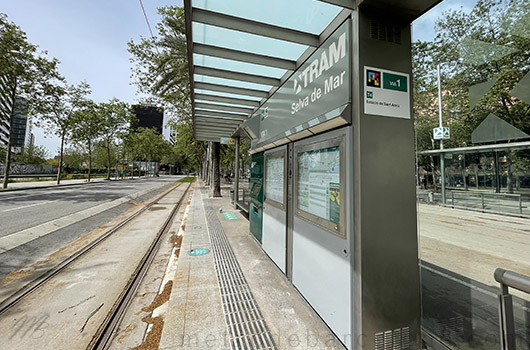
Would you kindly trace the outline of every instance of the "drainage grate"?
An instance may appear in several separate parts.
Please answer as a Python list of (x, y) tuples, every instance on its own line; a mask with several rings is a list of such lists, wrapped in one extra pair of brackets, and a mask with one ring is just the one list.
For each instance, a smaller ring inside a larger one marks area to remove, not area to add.
[(212, 248), (223, 308), (231, 349), (236, 350), (259, 349), (276, 349), (275, 343), (250, 289), (218, 218), (209, 201), (205, 199), (204, 204)]

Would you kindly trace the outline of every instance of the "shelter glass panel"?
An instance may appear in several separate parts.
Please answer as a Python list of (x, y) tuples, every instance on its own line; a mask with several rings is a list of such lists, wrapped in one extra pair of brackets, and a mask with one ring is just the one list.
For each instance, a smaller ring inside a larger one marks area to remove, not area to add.
[(302, 53), (306, 50), (308, 46), (256, 35), (193, 22), (192, 26), (193, 38), (194, 42), (216, 46), (252, 53), (271, 56), (272, 54), (270, 47), (274, 47), (274, 57), (295, 60), (299, 58)]
[[(339, 13), (342, 8), (319, 1), (315, 0), (271, 0), (259, 2), (253, 2), (251, 6), (246, 0), (231, 0), (230, 2), (201, 0), (193, 0), (191, 6), (211, 11), (224, 13), (233, 16), (284, 27), (315, 34), (319, 34), (327, 25)], [(301, 9), (303, 9), (303, 15), (299, 15)]]
[(195, 82), (202, 82), (215, 84), (227, 86), (232, 87), (237, 87), (247, 89), (252, 89), (266, 91), (270, 90), (271, 85), (267, 85), (255, 83), (239, 81), (236, 80), (226, 79), (216, 77), (206, 76), (194, 74), (194, 78)]
[[(509, 348), (530, 350), (530, 293), (510, 288), (508, 292), (513, 298), (513, 316), (502, 322), (499, 317), (499, 301), (500, 285), (493, 276), (497, 267), (520, 274), (522, 279), (530, 280), (530, 196), (530, 73), (528, 63), (530, 52), (530, 7), (527, 0), (480, 1), (446, 0), (413, 23), (416, 43), (414, 54), (416, 134), (419, 154), (417, 181), (422, 299), (422, 325), (429, 342), (440, 342), (452, 349), (499, 349), (506, 340), (514, 344)], [(436, 140), (433, 134), (433, 126), (450, 127), (450, 139)], [(440, 69), (440, 79), (437, 75), (437, 63)], [(438, 113), (438, 105), (442, 110), (441, 118)], [(438, 100), (438, 89), (443, 99)]]

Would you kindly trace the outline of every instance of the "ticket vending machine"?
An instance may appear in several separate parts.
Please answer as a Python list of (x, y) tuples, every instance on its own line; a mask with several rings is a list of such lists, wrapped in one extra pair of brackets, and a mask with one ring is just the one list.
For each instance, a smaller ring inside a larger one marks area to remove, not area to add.
[(252, 154), (251, 162), (250, 177), (250, 202), (249, 213), (250, 231), (259, 242), (262, 242), (262, 232), (263, 210), (263, 188), (264, 166), (264, 157), (263, 153)]

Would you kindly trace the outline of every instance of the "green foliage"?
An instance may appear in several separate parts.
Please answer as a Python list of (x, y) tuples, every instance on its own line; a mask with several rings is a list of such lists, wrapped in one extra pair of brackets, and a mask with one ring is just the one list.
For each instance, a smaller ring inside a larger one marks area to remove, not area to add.
[[(458, 147), (471, 145), (471, 133), (483, 120), (486, 116), (492, 113), (525, 132), (530, 134), (530, 106), (509, 93), (530, 70), (530, 31), (527, 26), (530, 16), (530, 2), (523, 0), (478, 0), (476, 6), (468, 13), (461, 8), (444, 12), (442, 17), (436, 22), (437, 35), (433, 42), (416, 42), (413, 46), (413, 54), (415, 117), (418, 150), (437, 148), (432, 137), (432, 128), (438, 126), (438, 110), (436, 66), (440, 62), (442, 70), (443, 112), (444, 125), (451, 127), (451, 139), (444, 142), (447, 147)], [(470, 105), (470, 87), (486, 82), (496, 82), (476, 106)]]
[[(18, 107), (18, 101), (24, 100), (24, 106), (30, 114), (38, 114), (47, 109), (46, 98), (50, 93), (52, 84), (62, 79), (57, 70), (58, 61), (54, 59), (49, 60), (45, 56), (46, 52), (37, 52), (37, 46), (28, 42), (26, 35), (17, 25), (9, 21), (5, 14), (0, 13), (0, 94), (4, 103), (5, 112), (9, 115), (11, 122)], [(5, 170), (3, 188), (7, 188), (11, 158), (11, 152), (5, 152)], [(12, 121), (9, 126), (10, 134), (12, 133)], [(7, 148), (11, 149), (11, 138)]]
[(196, 182), (197, 178), (195, 177), (187, 177), (180, 179), (176, 182), (191, 183), (192, 183)]
[(107, 168), (107, 179), (110, 179), (111, 168), (115, 161), (117, 149), (117, 145), (128, 133), (130, 125), (134, 122), (135, 118), (130, 106), (126, 103), (114, 98), (105, 103), (99, 104), (97, 110), (100, 135), (106, 152)]
[(47, 150), (43, 146), (39, 146), (29, 145), (30, 146), (25, 146), (21, 149), (20, 153), (16, 155), (15, 159), (18, 163), (33, 164), (46, 164), (46, 161), (49, 156)]
[(87, 157), (88, 159), (86, 150), (83, 146), (78, 144), (67, 148), (64, 152), (63, 158), (64, 166), (68, 168), (72, 168), (79, 169), (86, 167)]
[(131, 62), (135, 64), (132, 75), (140, 92), (150, 95), (156, 104), (164, 107), (165, 111), (173, 116), (168, 124), (173, 128), (177, 135), (177, 140), (171, 158), (180, 164), (182, 168), (198, 169), (201, 163), (202, 157), (206, 149), (205, 143), (195, 140), (193, 132), (193, 121), (191, 115), (191, 105), (184, 17), (183, 8), (171, 6), (158, 9), (162, 19), (157, 26), (158, 35), (154, 38), (142, 38), (139, 43), (129, 42), (128, 49), (132, 56)]
[(124, 144), (126, 153), (129, 159), (139, 161), (158, 162), (160, 163), (164, 158), (169, 157), (172, 151), (172, 146), (168, 141), (164, 140), (162, 135), (158, 134), (156, 130), (152, 128), (138, 128), (135, 132), (131, 132), (126, 139)]

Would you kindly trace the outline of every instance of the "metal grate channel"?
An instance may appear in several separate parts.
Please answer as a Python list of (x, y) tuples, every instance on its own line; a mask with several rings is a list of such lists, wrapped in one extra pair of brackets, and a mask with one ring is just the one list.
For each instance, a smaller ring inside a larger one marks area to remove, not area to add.
[(218, 280), (222, 303), (231, 349), (235, 350), (260, 349), (277, 349), (272, 336), (261, 313), (223, 229), (215, 212), (207, 199), (204, 199), (204, 205)]

